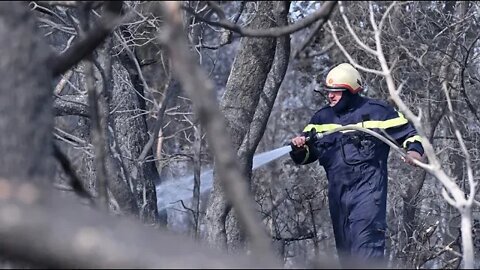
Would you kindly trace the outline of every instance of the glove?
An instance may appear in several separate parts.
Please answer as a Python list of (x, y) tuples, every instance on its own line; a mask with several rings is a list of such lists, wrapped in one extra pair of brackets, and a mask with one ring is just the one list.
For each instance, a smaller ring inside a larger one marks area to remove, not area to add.
[(311, 130), (306, 133), (306, 144), (309, 146), (315, 146), (316, 141), (318, 140), (317, 133), (315, 128), (312, 128)]
[(295, 146), (291, 141), (289, 144), (291, 148), (291, 151), (297, 152), (298, 151), (301, 149), (303, 149), (303, 147), (299, 147)]
[[(308, 147), (306, 144), (302, 144), (302, 146), (297, 146), (292, 143), (294, 142), (290, 142), (289, 144), (291, 148), (291, 150), (289, 153), (293, 161), (297, 164), (303, 164), (304, 161), (308, 152)], [(300, 137), (296, 137), (295, 139), (299, 138)]]

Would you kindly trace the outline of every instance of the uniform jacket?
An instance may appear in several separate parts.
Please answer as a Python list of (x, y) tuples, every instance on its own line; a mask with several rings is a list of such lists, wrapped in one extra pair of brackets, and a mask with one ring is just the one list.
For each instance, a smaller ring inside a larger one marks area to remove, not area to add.
[[(356, 131), (342, 131), (333, 133), (311, 143), (307, 143), (304, 148), (296, 148), (290, 152), (291, 159), (297, 164), (308, 164), (317, 160), (325, 169), (328, 180), (340, 184), (351, 184), (366, 174), (373, 170), (386, 178), (387, 170), (387, 160), (390, 147), (378, 139), (364, 132)], [(330, 106), (326, 106), (317, 111), (303, 131), (305, 136), (313, 127), (318, 132), (326, 132), (341, 126), (352, 125), (368, 128), (389, 138), (398, 145), (408, 150), (413, 150), (423, 155), (423, 148), (421, 144), (421, 138), (413, 127), (403, 115), (386, 102), (379, 100), (358, 96), (344, 113), (336, 114)]]

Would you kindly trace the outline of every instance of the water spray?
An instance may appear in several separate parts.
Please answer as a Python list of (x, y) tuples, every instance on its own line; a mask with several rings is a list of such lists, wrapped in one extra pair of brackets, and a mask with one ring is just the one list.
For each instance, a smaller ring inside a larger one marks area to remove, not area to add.
[[(157, 204), (159, 211), (175, 206), (175, 202), (182, 200), (186, 201), (191, 199), (193, 195), (193, 191), (194, 179), (193, 174), (179, 179), (167, 181), (161, 184), (156, 187), (157, 199)], [(254, 155), (253, 160), (252, 171), (260, 167), (287, 154), (292, 149), (290, 145), (286, 145), (273, 150)], [(209, 169), (200, 174), (200, 193), (209, 192), (213, 185), (213, 169)]]

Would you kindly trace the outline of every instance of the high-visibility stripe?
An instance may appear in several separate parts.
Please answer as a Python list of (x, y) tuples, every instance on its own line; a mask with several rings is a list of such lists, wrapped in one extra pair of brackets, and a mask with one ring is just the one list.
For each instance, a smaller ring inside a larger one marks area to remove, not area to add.
[(315, 128), (316, 132), (324, 132), (329, 131), (342, 126), (343, 125), (335, 124), (319, 124), (317, 125), (313, 124), (309, 124), (304, 128), (303, 132), (307, 132), (311, 130), (313, 128)]
[[(405, 124), (409, 121), (399, 112), (398, 111), (399, 117), (382, 121), (367, 121), (363, 122), (363, 127), (368, 128), (375, 128), (386, 129), (394, 127), (397, 127)], [(358, 123), (354, 125), (361, 126), (362, 123)]]
[(310, 152), (309, 154), (309, 147), (306, 145), (304, 145), (306, 150), (306, 154), (304, 160), (299, 164), (303, 164), (308, 160)]
[[(391, 119), (381, 121), (375, 120), (371, 120), (353, 124), (345, 125), (346, 126), (354, 126), (367, 128), (371, 129), (375, 128), (382, 129), (386, 129), (403, 125), (409, 121), (404, 117), (402, 113), (398, 112), (399, 117)], [(313, 124), (309, 124), (304, 128), (303, 132), (307, 132), (314, 128), (318, 132), (323, 132), (330, 131), (334, 129), (343, 126), (338, 124), (319, 124), (315, 125)], [(343, 132), (349, 132), (347, 131), (340, 131)]]
[(422, 140), (421, 136), (417, 135), (414, 135), (414, 136), (407, 138), (403, 143), (403, 147), (406, 148), (408, 142), (412, 142), (417, 141), (421, 143), (422, 141)]

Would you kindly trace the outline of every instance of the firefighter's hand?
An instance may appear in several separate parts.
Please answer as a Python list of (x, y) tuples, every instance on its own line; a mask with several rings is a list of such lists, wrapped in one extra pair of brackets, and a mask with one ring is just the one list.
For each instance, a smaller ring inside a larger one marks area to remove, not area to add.
[(418, 152), (414, 151), (408, 151), (407, 153), (407, 157), (403, 158), (404, 162), (405, 162), (410, 165), (415, 166), (416, 166), (412, 159), (416, 159), (417, 160), (422, 161), (422, 157)]
[(294, 146), (299, 148), (304, 146), (306, 142), (306, 137), (304, 136), (298, 136), (296, 137), (291, 140), (291, 144)]

